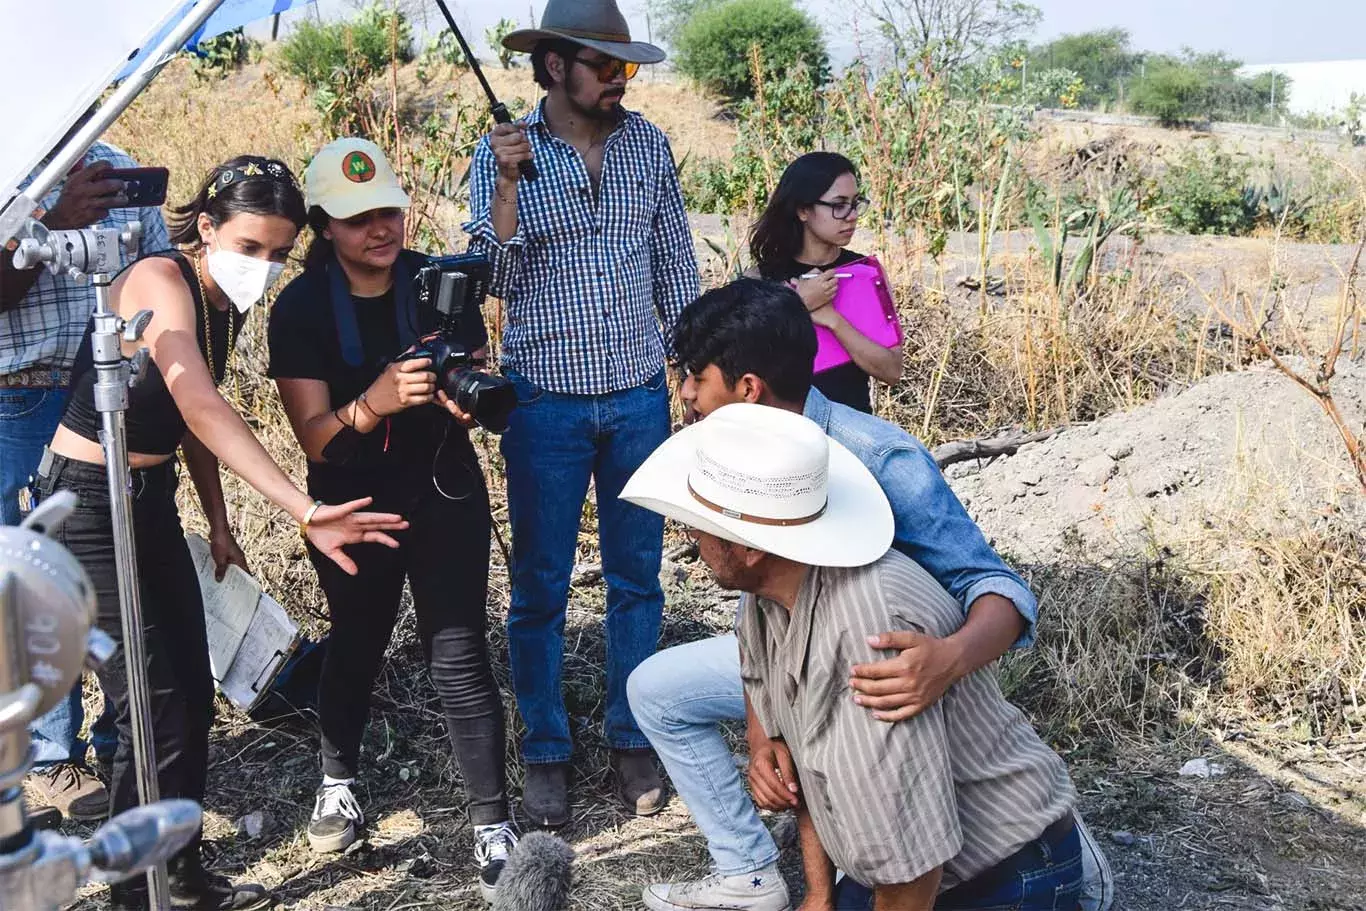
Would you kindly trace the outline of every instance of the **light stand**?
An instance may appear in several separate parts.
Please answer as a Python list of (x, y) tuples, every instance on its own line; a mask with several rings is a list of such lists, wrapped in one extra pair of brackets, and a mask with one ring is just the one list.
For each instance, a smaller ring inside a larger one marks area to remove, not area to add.
[[(153, 315), (151, 311), (142, 310), (127, 321), (110, 309), (109, 289), (120, 262), (120, 247), (134, 259), (142, 227), (134, 221), (122, 229), (90, 229), (75, 231), (50, 231), (35, 221), (29, 223), (29, 236), (21, 241), (12, 261), (19, 270), (45, 263), (52, 272), (91, 277), (96, 295), (92, 341), (93, 364), (97, 374), (93, 398), (102, 420), (101, 438), (108, 482), (134, 749), (137, 789), (142, 806), (159, 800), (137, 567), (136, 544), (133, 531), (131, 479), (128, 458), (125, 418), (129, 388), (149, 358), (145, 348), (139, 349), (131, 361), (123, 356), (122, 343), (138, 343)], [(151, 907), (156, 911), (170, 908), (170, 892), (164, 862), (148, 872)]]
[(22, 782), (32, 762), (28, 724), (64, 699), (85, 666), (97, 666), (112, 655), (116, 645), (106, 634), (90, 628), (95, 614), (95, 597), (87, 574), (71, 553), (43, 533), (59, 526), (76, 506), (75, 495), (62, 491), (42, 503), (20, 527), (0, 527), (0, 911), (54, 911), (69, 904), (86, 880), (111, 883), (166, 861), (190, 841), (202, 825), (202, 812), (192, 800), (171, 800), (134, 808), (103, 824), (88, 843), (50, 831), (33, 832), (25, 815)]

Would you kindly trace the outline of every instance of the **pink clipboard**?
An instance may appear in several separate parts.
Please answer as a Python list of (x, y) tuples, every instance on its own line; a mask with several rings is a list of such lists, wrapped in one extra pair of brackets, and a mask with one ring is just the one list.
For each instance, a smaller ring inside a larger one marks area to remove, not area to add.
[[(851, 263), (835, 267), (834, 271), (850, 276), (839, 280), (838, 289), (831, 304), (853, 327), (878, 344), (888, 348), (900, 348), (903, 335), (885, 272), (875, 255)], [(820, 373), (851, 362), (852, 358), (829, 329), (816, 325), (818, 345), (813, 371)]]

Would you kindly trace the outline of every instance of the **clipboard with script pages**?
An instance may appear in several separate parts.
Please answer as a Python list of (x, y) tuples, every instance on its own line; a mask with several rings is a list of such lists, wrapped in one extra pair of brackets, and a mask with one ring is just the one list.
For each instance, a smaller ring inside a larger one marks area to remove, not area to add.
[(199, 579), (204, 602), (211, 668), (218, 690), (242, 711), (250, 711), (267, 695), (274, 680), (299, 641), (299, 628), (276, 601), (264, 592), (257, 581), (238, 567), (229, 565), (221, 582), (217, 581), (209, 545), (201, 536), (190, 534), (187, 540)]

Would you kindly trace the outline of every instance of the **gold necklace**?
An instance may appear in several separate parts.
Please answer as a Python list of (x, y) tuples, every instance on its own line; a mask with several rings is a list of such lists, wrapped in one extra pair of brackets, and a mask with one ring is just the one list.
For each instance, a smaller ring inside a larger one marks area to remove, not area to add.
[(207, 361), (215, 386), (226, 376), (226, 367), (234, 346), (235, 326), (230, 312), (228, 314), (227, 341), (227, 352), (225, 353), (221, 376), (217, 370), (213, 354), (212, 329), (210, 322), (210, 308), (207, 291), (204, 284), (201, 269), (202, 251), (194, 257), (194, 267), (202, 304)]

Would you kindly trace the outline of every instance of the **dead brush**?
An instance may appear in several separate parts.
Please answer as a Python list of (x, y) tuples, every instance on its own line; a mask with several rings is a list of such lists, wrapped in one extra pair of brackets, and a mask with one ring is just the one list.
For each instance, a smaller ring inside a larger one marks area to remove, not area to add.
[(1007, 266), (1003, 294), (992, 298), (984, 315), (970, 314), (964, 302), (902, 286), (897, 297), (906, 335), (906, 369), (903, 381), (891, 389), (879, 414), (921, 435), (929, 445), (948, 439), (977, 436), (1003, 426), (1022, 423), (1033, 430), (1077, 423), (1136, 406), (1206, 376), (1239, 365), (1239, 354), (1230, 340), (1208, 335), (1203, 321), (1182, 307), (1161, 267), (1152, 267), (1135, 260), (1126, 270), (1104, 274), (1088, 291), (1073, 298), (1052, 284), (1046, 263), (1032, 254)]
[(1055, 746), (1075, 757), (1103, 758), (1107, 750), (1120, 751), (1126, 745), (1153, 744), (1191, 735), (1180, 719), (1212, 674), (1211, 647), (1204, 634), (1200, 595), (1186, 587), (1180, 575), (1162, 561), (1135, 560), (1116, 565), (1098, 566), (1079, 552), (1054, 564), (1021, 568), (1039, 599), (1038, 641), (1031, 649), (1009, 653), (1000, 663), (1001, 684), (1008, 697), (1028, 710), (1033, 721)]
[(1333, 519), (1277, 532), (1240, 517), (1212, 533), (1208, 528), (1197, 543), (1191, 570), (1207, 584), (1209, 629), (1224, 654), (1222, 690), (1232, 711), (1262, 717), (1294, 719), (1305, 737), (1329, 738), (1350, 728), (1366, 728), (1366, 531), (1357, 523)]

